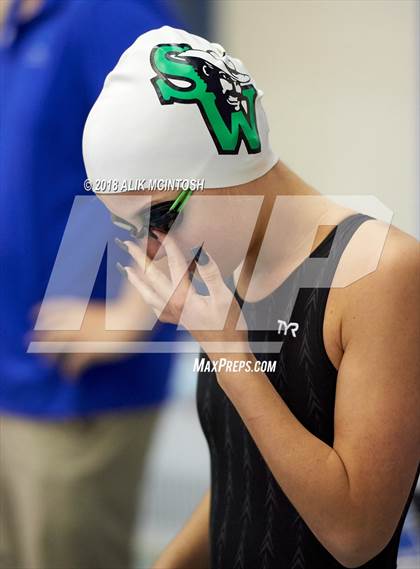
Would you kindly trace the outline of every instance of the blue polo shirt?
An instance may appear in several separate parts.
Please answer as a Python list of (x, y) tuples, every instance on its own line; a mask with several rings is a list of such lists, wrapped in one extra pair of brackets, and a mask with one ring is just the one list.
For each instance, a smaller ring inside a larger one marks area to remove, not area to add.
[[(94, 366), (76, 383), (69, 382), (40, 355), (27, 353), (26, 335), (33, 325), (30, 315), (31, 308), (43, 299), (76, 194), (86, 195), (83, 189), (84, 171), (81, 148), (82, 132), (87, 115), (102, 87), (106, 74), (114, 67), (123, 51), (143, 32), (165, 24), (177, 25), (172, 17), (162, 12), (157, 3), (131, 0), (47, 0), (35, 17), (26, 22), (18, 22), (17, 15), (19, 2), (13, 0), (3, 33), (0, 51), (0, 379), (0, 412), (42, 418), (66, 418), (119, 409), (136, 408), (160, 402), (166, 395), (171, 362), (169, 354), (136, 354), (121, 362)], [(80, 270), (80, 251), (84, 249), (83, 240), (91, 242), (96, 230), (104, 232), (104, 223), (96, 225), (94, 216), (81, 231), (79, 243), (75, 243), (74, 271)], [(93, 298), (105, 298), (106, 255), (104, 256), (92, 294)], [(171, 340), (174, 336), (174, 326), (158, 326), (153, 335), (157, 340)]]

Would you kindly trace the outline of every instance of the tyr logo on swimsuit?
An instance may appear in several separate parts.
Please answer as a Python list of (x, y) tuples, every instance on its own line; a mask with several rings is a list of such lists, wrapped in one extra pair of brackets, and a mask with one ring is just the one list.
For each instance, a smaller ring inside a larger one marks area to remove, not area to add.
[(289, 330), (293, 337), (296, 337), (297, 333), (299, 329), (299, 324), (295, 322), (293, 322), (287, 323), (286, 321), (278, 319), (277, 321), (279, 325), (278, 328), (278, 332), (280, 335), (283, 331), (285, 336), (287, 336)]

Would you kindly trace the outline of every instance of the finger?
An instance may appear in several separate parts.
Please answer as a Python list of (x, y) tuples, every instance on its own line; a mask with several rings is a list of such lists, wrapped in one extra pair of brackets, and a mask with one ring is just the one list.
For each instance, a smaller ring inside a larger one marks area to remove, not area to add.
[(148, 304), (155, 310), (161, 312), (165, 306), (165, 302), (159, 294), (134, 271), (132, 267), (124, 267), (126, 272), (127, 277), (130, 283), (136, 288), (143, 298), (147, 304)]
[(190, 285), (187, 260), (170, 233), (166, 234), (160, 231), (154, 229), (153, 231), (157, 236), (167, 255), (168, 267), (170, 272), (173, 285), (177, 289), (179, 288), (181, 292), (186, 293)]
[(210, 293), (216, 296), (226, 292), (227, 288), (217, 265), (207, 252), (202, 248), (196, 256), (196, 265), (201, 278), (207, 287)]
[(169, 299), (172, 291), (172, 286), (169, 280), (163, 272), (158, 268), (153, 260), (148, 259), (146, 255), (139, 246), (131, 241), (125, 241), (124, 244), (127, 248), (127, 251), (140, 269), (145, 278), (141, 280), (148, 283), (149, 287), (157, 291), (161, 298), (165, 298)]

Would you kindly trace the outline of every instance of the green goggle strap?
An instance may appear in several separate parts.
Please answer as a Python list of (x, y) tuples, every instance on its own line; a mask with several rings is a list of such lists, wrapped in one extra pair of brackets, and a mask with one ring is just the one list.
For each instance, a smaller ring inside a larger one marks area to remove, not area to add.
[(169, 211), (176, 211), (178, 214), (183, 209), (188, 200), (192, 194), (192, 190), (188, 189), (189, 190), (182, 190), (180, 194), (173, 203), (170, 208)]

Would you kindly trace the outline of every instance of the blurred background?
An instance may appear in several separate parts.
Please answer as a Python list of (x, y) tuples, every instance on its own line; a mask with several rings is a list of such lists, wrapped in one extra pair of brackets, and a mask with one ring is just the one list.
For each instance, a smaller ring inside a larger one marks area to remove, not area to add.
[[(265, 107), (271, 127), (272, 145), (287, 165), (325, 195), (374, 195), (394, 212), (393, 224), (419, 238), (419, 2), (407, 0), (240, 0), (208, 1), (204, 0), (130, 1), (51, 0), (33, 3), (0, 0), (3, 33), (1, 53), (0, 198), (3, 206), (0, 222), (7, 218), (11, 225), (0, 234), (3, 277), (16, 268), (9, 260), (10, 232), (16, 232), (16, 220), (29, 229), (28, 211), (49, 231), (50, 257), (42, 259), (44, 274), (38, 278), (34, 294), (19, 293), (15, 303), (29, 307), (42, 299), (75, 194), (83, 194), (79, 151), (55, 155), (58, 169), (72, 157), (77, 164), (71, 186), (53, 206), (37, 201), (28, 189), (25, 197), (10, 183), (24, 163), (29, 165), (25, 185), (31, 186), (31, 174), (41, 187), (55, 170), (49, 157), (49, 172), (40, 180), (38, 170), (27, 157), (22, 163), (21, 154), (39, 152), (39, 134), (55, 137), (55, 132), (38, 126), (27, 130), (27, 96), (36, 77), (21, 78), (16, 70), (24, 58), (32, 73), (51, 74), (51, 63), (39, 39), (52, 34), (57, 24), (62, 36), (66, 18), (84, 18), (79, 27), (89, 38), (75, 57), (69, 59), (69, 83), (61, 77), (61, 97), (65, 97), (81, 56), (88, 60), (74, 81), (82, 104), (72, 109), (79, 125), (74, 132), (74, 147), (88, 111), (100, 90), (105, 75), (115, 64), (120, 53), (144, 30), (168, 23), (182, 27), (223, 45), (228, 52), (242, 60), (265, 93)], [(75, 362), (76, 386), (58, 397), (58, 386), (72, 374), (56, 360), (57, 377), (37, 368), (27, 372), (22, 363), (30, 356), (11, 347), (16, 362), (10, 367), (7, 346), (17, 342), (19, 332), (31, 328), (28, 322), (6, 335), (0, 361), (0, 378), (9, 377), (0, 394), (2, 460), (14, 465), (16, 460), (5, 442), (5, 433), (16, 445), (24, 425), (32, 433), (39, 422), (55, 423), (97, 420), (106, 412), (136, 414), (136, 423), (123, 432), (134, 439), (144, 420), (143, 411), (158, 409), (152, 426), (146, 425), (148, 440), (137, 447), (141, 460), (134, 468), (137, 473), (130, 486), (138, 504), (133, 527), (135, 567), (146, 568), (185, 522), (209, 486), (209, 462), (207, 446), (199, 425), (195, 407), (194, 354), (179, 355), (161, 364), (158, 392), (135, 385), (139, 395), (134, 405), (127, 394), (120, 395), (121, 385), (110, 388), (115, 373), (120, 380), (127, 371), (144, 374), (145, 363), (130, 360), (128, 369), (119, 367), (125, 362)], [(420, 514), (413, 503), (402, 534), (398, 567), (412, 569), (420, 567)], [(51, 83), (44, 79), (30, 121), (45, 125), (46, 117), (58, 128), (71, 128), (62, 117), (63, 108), (45, 110)], [(105, 373), (110, 375), (109, 399), (98, 401), (96, 393), (85, 394), (90, 372), (90, 384), (99, 390)], [(92, 294), (99, 304), (106, 278), (106, 266), (102, 266)], [(97, 5), (100, 13), (70, 14), (76, 5)], [(2, 315), (16, 291), (3, 288)], [(52, 440), (44, 435), (36, 440), (23, 434), (24, 443), (43, 445)], [(26, 151), (12, 137), (15, 123), (25, 141)], [(47, 223), (48, 215), (63, 216), (54, 229)], [(32, 250), (22, 236), (21, 248), (13, 253), (18, 255)], [(9, 554), (3, 543), (0, 553), (6, 569)], [(12, 474), (1, 474), (5, 493)], [(40, 400), (38, 378), (47, 374)], [(10, 522), (6, 520), (1, 539), (7, 540)], [(69, 45), (59, 45), (65, 59)], [(6, 507), (14, 508), (2, 499), (3, 521)], [(119, 404), (110, 404), (118, 389)], [(97, 477), (106, 462), (97, 462)], [(173, 330), (164, 330), (158, 333), (172, 337)], [(26, 44), (24, 53), (19, 52), (19, 41)], [(53, 455), (47, 457), (53, 466), (58, 459)], [(20, 220), (20, 207), (25, 205), (25, 216)], [(20, 378), (27, 373), (28, 386)], [(30, 569), (20, 561), (19, 569)]]

